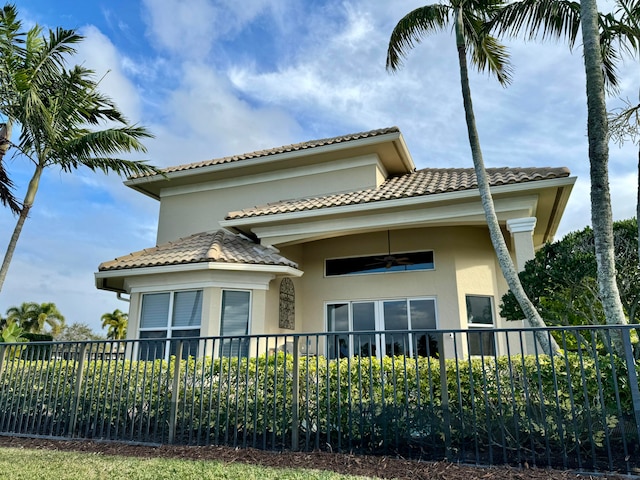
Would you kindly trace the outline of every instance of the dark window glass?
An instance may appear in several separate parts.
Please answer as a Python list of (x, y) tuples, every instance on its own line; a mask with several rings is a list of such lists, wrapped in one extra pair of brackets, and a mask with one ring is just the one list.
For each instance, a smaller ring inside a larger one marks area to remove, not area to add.
[(360, 257), (335, 259), (326, 259), (326, 276), (333, 276), (387, 272), (426, 270), (434, 270), (434, 256), (432, 251), (400, 253), (390, 255), (384, 255)]

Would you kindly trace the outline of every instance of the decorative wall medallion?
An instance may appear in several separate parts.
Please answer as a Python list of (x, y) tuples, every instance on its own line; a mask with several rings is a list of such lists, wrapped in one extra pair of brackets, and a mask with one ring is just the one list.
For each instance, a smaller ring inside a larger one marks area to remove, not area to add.
[(279, 328), (294, 330), (295, 328), (295, 294), (293, 282), (290, 278), (283, 278), (280, 284), (279, 303)]

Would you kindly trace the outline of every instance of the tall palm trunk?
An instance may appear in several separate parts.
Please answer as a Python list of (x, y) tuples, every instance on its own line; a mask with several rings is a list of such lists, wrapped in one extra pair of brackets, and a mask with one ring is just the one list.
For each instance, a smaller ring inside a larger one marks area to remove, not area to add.
[(24, 224), (28, 216), (35, 199), (44, 166), (39, 163), (36, 167), (35, 171), (29, 183), (23, 204), (15, 227), (5, 254), (3, 262), (0, 268), (0, 291), (1, 291), (20, 235)]
[(599, 291), (607, 324), (612, 325), (627, 324), (617, 286), (613, 234), (611, 203), (608, 173), (608, 126), (598, 22), (598, 14), (596, 0), (581, 0), (581, 25), (583, 42), (588, 113), (588, 132), (591, 190), (591, 216), (595, 242)]
[[(542, 327), (547, 326), (524, 291), (510, 255), (500, 228), (496, 214), (482, 155), (473, 109), (468, 76), (468, 70), (461, 13), (457, 9), (455, 28), (456, 40), (460, 69), (462, 93), (469, 141), (480, 195), (492, 243), (495, 250), (500, 267), (507, 283), (532, 327)], [(555, 355), (559, 353), (559, 347), (551, 335), (544, 331), (536, 331), (535, 336), (544, 352), (549, 355)]]
[(637, 233), (637, 243), (638, 265), (640, 269), (640, 142), (639, 144), (638, 155), (638, 160), (637, 173), (638, 177), (637, 180), (637, 185), (636, 193), (637, 197), (636, 202), (636, 211)]

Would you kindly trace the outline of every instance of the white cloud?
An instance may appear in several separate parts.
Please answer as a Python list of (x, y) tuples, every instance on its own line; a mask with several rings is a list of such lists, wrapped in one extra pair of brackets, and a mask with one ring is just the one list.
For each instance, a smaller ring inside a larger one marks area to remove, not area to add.
[(139, 93), (131, 81), (125, 74), (123, 70), (128, 63), (127, 57), (117, 50), (111, 41), (99, 30), (94, 26), (87, 26), (82, 29), (82, 34), (86, 37), (77, 47), (78, 54), (73, 58), (74, 63), (83, 65), (93, 70), (97, 80), (101, 79), (99, 87), (102, 92), (108, 95), (128, 118), (130, 122), (135, 123), (139, 122), (142, 114)]

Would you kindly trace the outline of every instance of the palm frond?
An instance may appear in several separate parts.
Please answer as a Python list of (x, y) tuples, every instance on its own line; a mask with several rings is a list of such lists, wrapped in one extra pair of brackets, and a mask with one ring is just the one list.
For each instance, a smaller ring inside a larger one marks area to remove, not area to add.
[(386, 61), (386, 66), (387, 70), (394, 71), (400, 68), (402, 64), (402, 60), (415, 45), (421, 42), (423, 36), (442, 30), (447, 26), (450, 20), (451, 11), (451, 7), (439, 4), (435, 4), (418, 8), (409, 13), (398, 22), (391, 35), (389, 42)]
[(510, 4), (501, 9), (494, 17), (490, 23), (490, 29), (499, 35), (522, 36), (531, 40), (540, 38), (541, 40), (566, 38), (570, 49), (574, 46), (580, 26), (580, 3), (566, 0), (522, 0)]
[(509, 84), (511, 80), (512, 69), (507, 48), (493, 36), (489, 35), (488, 30), (488, 23), (491, 13), (487, 11), (462, 10), (462, 17), (463, 33), (466, 50), (471, 57), (471, 63), (478, 71), (482, 72), (486, 70), (491, 74), (495, 75), (501, 85), (505, 86)]
[(14, 196), (14, 185), (12, 181), (9, 177), (2, 160), (0, 160), (0, 203), (7, 207), (15, 214), (19, 214), (21, 210), (22, 206), (18, 199)]
[(494, 37), (487, 35), (483, 35), (479, 45), (474, 45), (471, 52), (472, 56), (472, 63), (480, 71), (488, 70), (490, 73), (494, 74), (502, 86), (507, 86), (511, 81), (513, 70), (509, 60), (509, 56), (507, 48)]

